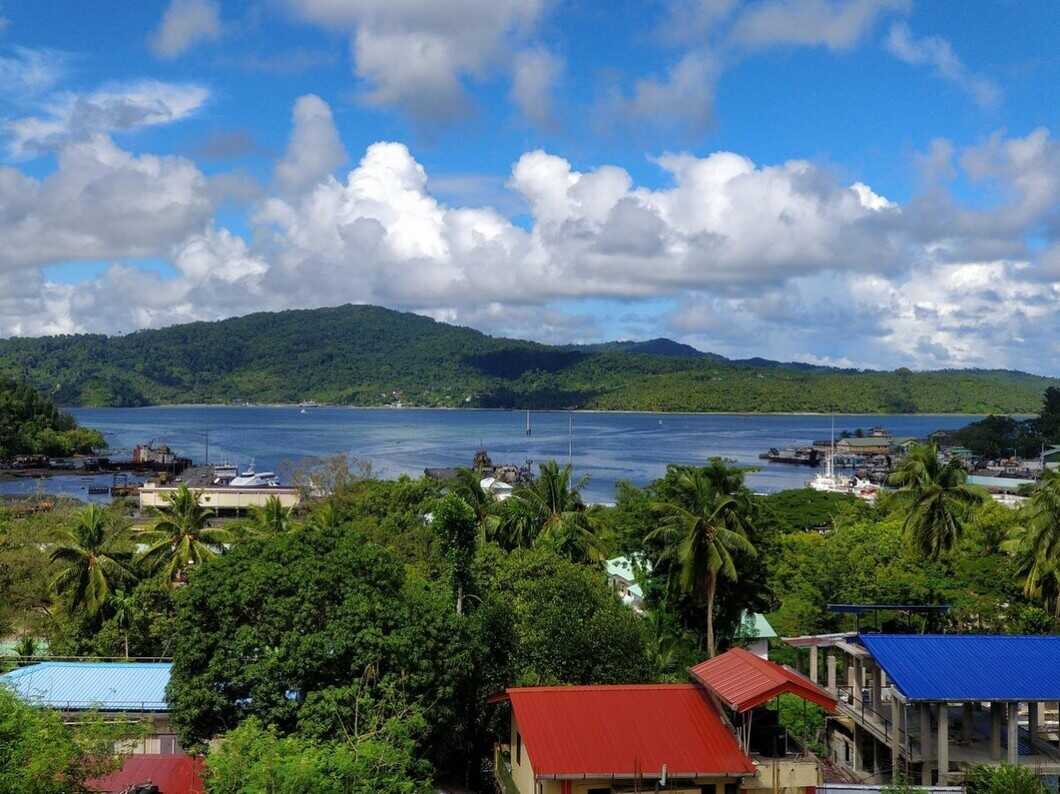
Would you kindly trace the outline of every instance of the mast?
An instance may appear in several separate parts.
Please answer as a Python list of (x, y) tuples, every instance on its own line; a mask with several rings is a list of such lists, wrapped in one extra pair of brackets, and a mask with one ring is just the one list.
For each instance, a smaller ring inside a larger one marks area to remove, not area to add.
[(527, 409), (526, 414), (526, 422), (525, 433), (527, 436), (531, 436), (532, 432), (530, 411), (531, 410)]
[(568, 465), (571, 469), (571, 473), (573, 476), (573, 436), (574, 430), (573, 413), (569, 413), (568, 448)]
[(834, 479), (834, 457), (835, 453), (834, 424), (834, 414), (832, 414), (831, 419), (830, 454), (828, 460), (827, 471), (827, 475), (829, 478)]

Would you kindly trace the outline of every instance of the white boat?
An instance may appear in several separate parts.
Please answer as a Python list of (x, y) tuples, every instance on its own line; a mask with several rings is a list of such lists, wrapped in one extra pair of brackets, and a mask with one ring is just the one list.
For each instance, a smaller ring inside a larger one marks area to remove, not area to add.
[(850, 494), (871, 503), (875, 501), (879, 491), (879, 487), (872, 483), (854, 476), (840, 475), (835, 472), (834, 464), (835, 452), (834, 429), (834, 417), (832, 423), (831, 448), (826, 460), (825, 473), (819, 473), (807, 483), (808, 487), (816, 491), (823, 492)]
[(277, 475), (273, 472), (255, 472), (253, 464), (249, 469), (233, 479), (228, 483), (229, 487), (255, 488), (274, 487), (279, 487), (280, 483)]

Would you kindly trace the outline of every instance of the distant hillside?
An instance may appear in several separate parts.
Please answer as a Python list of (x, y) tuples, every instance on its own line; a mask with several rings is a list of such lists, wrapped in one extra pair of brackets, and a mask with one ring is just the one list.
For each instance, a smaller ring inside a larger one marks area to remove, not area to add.
[(292, 402), (307, 400), (339, 404), (493, 407), (578, 408), (676, 411), (784, 411), (1029, 413), (1038, 410), (1045, 388), (1060, 381), (1015, 372), (999, 371), (879, 372), (836, 369), (755, 359), (733, 361), (666, 339), (560, 347), (494, 337), (420, 316), (369, 306), (342, 307), (255, 314), (217, 322), (201, 322), (119, 336), (83, 335), (0, 340), (0, 374), (26, 381), (61, 404), (128, 406), (171, 403)]

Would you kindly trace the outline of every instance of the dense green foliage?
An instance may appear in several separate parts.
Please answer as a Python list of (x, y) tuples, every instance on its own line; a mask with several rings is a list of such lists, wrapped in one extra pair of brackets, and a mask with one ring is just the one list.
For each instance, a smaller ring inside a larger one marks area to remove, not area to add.
[(429, 784), (429, 767), (415, 757), (413, 743), (405, 729), (409, 721), (407, 716), (359, 727), (357, 734), (344, 740), (322, 741), (299, 735), (283, 736), (273, 727), (265, 728), (257, 718), (250, 718), (225, 735), (224, 741), (208, 755), (206, 783), (210, 794), (375, 794), (415, 794), (432, 790)]
[(979, 457), (994, 459), (1011, 456), (1033, 458), (1039, 454), (1045, 446), (1060, 444), (1060, 388), (1050, 386), (1044, 393), (1039, 415), (1019, 421), (1013, 417), (992, 415), (968, 425), (950, 434), (950, 439), (956, 444), (964, 446)]
[(1030, 767), (1002, 764), (998, 766), (986, 765), (977, 767), (968, 774), (966, 782), (968, 794), (1045, 794), (1049, 791), (1039, 776)]
[(104, 439), (98, 431), (78, 427), (72, 417), (59, 411), (51, 400), (42, 396), (32, 387), (0, 376), (0, 461), (21, 454), (37, 454), (63, 456), (79, 453), (90, 453), (106, 446)]
[(106, 774), (119, 766), (121, 759), (113, 750), (115, 742), (135, 739), (144, 735), (141, 725), (100, 718), (98, 714), (88, 713), (78, 725), (66, 725), (59, 711), (32, 707), (4, 687), (0, 687), (0, 792), (24, 794), (76, 794), (85, 790), (83, 784), (87, 779)]
[(433, 406), (628, 409), (670, 411), (790, 411), (1019, 413), (1035, 410), (1045, 388), (1057, 381), (1021, 373), (1001, 371), (873, 372), (779, 363), (758, 359), (732, 361), (665, 340), (558, 347), (494, 337), (420, 316), (367, 306), (345, 306), (336, 308), (264, 313), (212, 323), (196, 323), (114, 337), (87, 335), (0, 340), (0, 374), (22, 377), (63, 404), (127, 406), (166, 403), (319, 401), (340, 404)]

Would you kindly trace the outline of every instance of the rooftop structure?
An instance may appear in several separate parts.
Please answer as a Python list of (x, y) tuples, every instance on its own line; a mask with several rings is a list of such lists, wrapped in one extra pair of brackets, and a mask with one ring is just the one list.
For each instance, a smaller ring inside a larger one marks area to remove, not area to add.
[(846, 767), (863, 783), (886, 782), (899, 770), (925, 785), (957, 783), (965, 770), (977, 765), (1004, 762), (1031, 767), (1038, 775), (1060, 775), (1060, 753), (1057, 716), (1048, 717), (1060, 698), (1060, 636), (839, 634), (785, 639), (791, 646), (810, 649), (810, 678), (817, 681), (819, 649), (828, 649), (826, 690), (837, 698), (839, 719), (829, 722), (828, 740), (833, 760)]
[(89, 791), (123, 793), (137, 790), (137, 786), (153, 785), (162, 794), (205, 794), (206, 790), (203, 780), (204, 763), (201, 758), (180, 754), (167, 755), (144, 754), (127, 757), (121, 768), (113, 773), (86, 781), (86, 787)]
[(737, 648), (691, 668), (691, 675), (722, 700), (727, 707), (738, 712), (744, 712), (763, 704), (782, 694), (794, 694), (831, 712), (836, 706), (836, 697), (795, 671), (765, 660), (745, 649)]
[(677, 778), (737, 777), (754, 773), (754, 768), (704, 692), (692, 683), (661, 685), (639, 685), (514, 688), (507, 691), (520, 736), (516, 743), (523, 746), (537, 779), (630, 778), (656, 779), (666, 775)]
[(69, 711), (84, 710), (160, 712), (168, 711), (165, 690), (170, 678), (171, 664), (150, 662), (84, 662), (48, 661), (19, 668), (0, 676), (0, 685), (6, 685), (24, 699), (35, 704)]

